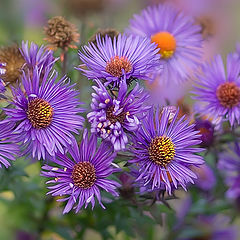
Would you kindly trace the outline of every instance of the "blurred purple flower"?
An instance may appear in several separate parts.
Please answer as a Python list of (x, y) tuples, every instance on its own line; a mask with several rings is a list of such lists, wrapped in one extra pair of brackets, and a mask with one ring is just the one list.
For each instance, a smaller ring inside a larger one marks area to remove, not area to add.
[(229, 188), (227, 192), (226, 193), (227, 197), (231, 198), (232, 199), (238, 199), (240, 196), (240, 183), (239, 185), (240, 177), (240, 147), (238, 143), (233, 144), (235, 145), (229, 145), (229, 148), (225, 151), (220, 154), (219, 159), (218, 166), (221, 171), (225, 174), (225, 181), (227, 185)]
[(132, 140), (133, 141), (131, 151), (134, 155), (133, 159), (129, 161), (139, 166), (139, 172), (136, 181), (144, 181), (144, 185), (150, 184), (152, 190), (157, 189), (166, 189), (170, 195), (172, 190), (182, 186), (185, 190), (188, 182), (194, 183), (193, 179), (198, 177), (189, 169), (192, 165), (197, 166), (204, 163), (203, 157), (194, 154), (203, 150), (197, 147), (192, 147), (202, 142), (201, 141), (198, 134), (199, 132), (194, 130), (194, 125), (189, 125), (189, 120), (184, 120), (185, 116), (177, 120), (178, 112), (175, 115), (171, 121), (169, 121), (170, 113), (166, 107), (160, 115), (158, 107), (155, 113), (153, 106), (144, 120), (143, 118), (143, 123), (139, 130), (135, 134)]
[(0, 168), (2, 168), (2, 163), (7, 169), (10, 165), (9, 160), (13, 161), (14, 159), (15, 161), (15, 156), (18, 155), (19, 151), (18, 145), (14, 142), (16, 142), (15, 137), (13, 133), (14, 124), (13, 123), (0, 121)]
[[(106, 36), (105, 39), (100, 37), (100, 34), (96, 39), (97, 42), (96, 47), (92, 42), (82, 48), (83, 53), (79, 51), (79, 56), (84, 64), (79, 67), (78, 70), (82, 71), (89, 79), (93, 79), (97, 78), (105, 80), (105, 85), (111, 84), (114, 86), (119, 86), (120, 82), (123, 78), (127, 78), (127, 83), (136, 78), (148, 80), (152, 80), (149, 77), (150, 75), (158, 64), (160, 55), (158, 56), (155, 44), (151, 43), (149, 39), (136, 36), (128, 36), (120, 34), (112, 40), (109, 36)], [(86, 64), (87, 70), (85, 67)]]
[(193, 166), (192, 165), (191, 170), (196, 173), (197, 177), (196, 181), (195, 182), (196, 186), (201, 189), (205, 191), (209, 191), (210, 190), (215, 186), (216, 182), (216, 178), (213, 171), (207, 164), (204, 164), (198, 167)]
[(120, 180), (122, 184), (121, 188), (119, 188), (120, 196), (121, 196), (126, 199), (132, 199), (130, 198), (134, 197), (134, 179), (132, 175), (126, 172), (124, 172), (120, 174), (119, 179)]
[(194, 236), (185, 238), (181, 238), (181, 237), (177, 238), (177, 240), (195, 240), (199, 239), (220, 240), (237, 240), (238, 238), (238, 233), (237, 226), (229, 226), (230, 222), (230, 220), (227, 216), (219, 215), (212, 215), (210, 216), (202, 215), (197, 218), (191, 223), (194, 228), (195, 232), (193, 232)]
[(56, 83), (57, 74), (56, 72), (52, 73), (49, 68), (46, 68), (41, 79), (42, 69), (35, 68), (31, 76), (27, 75), (23, 71), (22, 86), (12, 89), (14, 99), (12, 103), (15, 108), (4, 109), (8, 116), (8, 118), (4, 121), (16, 123), (17, 125), (14, 132), (18, 137), (20, 142), (21, 142), (26, 154), (30, 154), (34, 157), (46, 159), (46, 152), (52, 156), (57, 152), (65, 153), (63, 148), (72, 143), (73, 136), (72, 133), (78, 134), (78, 129), (82, 128), (84, 119), (77, 114), (83, 112), (83, 109), (79, 107), (80, 102), (77, 98), (78, 92), (74, 90), (72, 86), (63, 78)]
[(25, 231), (21, 230), (17, 230), (16, 233), (15, 240), (36, 240), (37, 238), (33, 233), (29, 233)]
[(200, 26), (195, 24), (193, 19), (168, 4), (159, 4), (159, 5), (146, 8), (138, 15), (134, 15), (134, 18), (130, 20), (130, 25), (126, 32), (130, 34), (141, 35), (139, 36), (147, 37), (157, 44), (159, 52), (161, 56), (158, 69), (156, 69), (159, 80), (162, 83), (175, 82), (180, 83), (188, 79), (190, 75), (198, 66), (200, 62), (202, 54), (201, 48), (202, 46), (202, 38), (200, 34)]
[(196, 119), (195, 122), (195, 129), (200, 131), (202, 141), (200, 145), (204, 147), (208, 147), (211, 146), (214, 140), (214, 127), (210, 121), (201, 119)]
[(239, 111), (240, 103), (240, 62), (233, 54), (229, 54), (227, 58), (227, 71), (225, 72), (223, 61), (220, 55), (217, 55), (214, 60), (211, 64), (205, 63), (202, 68), (203, 73), (198, 76), (199, 81), (197, 82), (198, 86), (196, 86), (193, 92), (196, 96), (192, 97), (196, 100), (199, 101), (202, 105), (201, 111), (198, 112), (202, 116), (207, 115), (213, 118), (213, 122), (218, 121), (218, 118), (221, 118), (221, 121), (227, 119), (232, 127), (236, 121), (240, 125), (240, 109)]
[(101, 201), (100, 189), (103, 189), (115, 196), (119, 196), (115, 189), (121, 185), (113, 180), (107, 179), (107, 177), (118, 170), (111, 167), (111, 164), (116, 155), (113, 151), (113, 148), (106, 143), (102, 143), (97, 150), (97, 136), (94, 134), (88, 138), (88, 133), (86, 129), (83, 134), (83, 139), (79, 148), (75, 140), (69, 148), (69, 153), (72, 157), (71, 159), (64, 154), (58, 153), (54, 162), (60, 166), (58, 167), (54, 167), (47, 165), (42, 166), (42, 176), (53, 178), (46, 183), (53, 185), (48, 187), (51, 190), (47, 193), (53, 196), (61, 196), (65, 195), (66, 197), (57, 201), (68, 201), (63, 211), (63, 214), (67, 213), (74, 207), (76, 214), (85, 204), (85, 209), (91, 201), (92, 209), (95, 207), (95, 196), (102, 208), (105, 208)]
[(121, 81), (119, 91), (117, 97), (112, 97), (108, 92), (105, 86), (101, 82), (100, 80), (96, 80), (98, 87), (96, 85), (92, 88), (97, 92), (92, 94), (92, 100), (91, 107), (93, 111), (88, 113), (87, 117), (91, 125), (91, 132), (96, 133), (105, 140), (109, 141), (113, 144), (115, 151), (124, 150), (128, 142), (128, 138), (127, 133), (132, 132), (137, 130), (140, 124), (141, 115), (150, 107), (146, 106), (143, 106), (143, 104), (149, 95), (145, 93), (143, 88), (140, 88), (138, 83), (132, 90), (128, 92), (127, 84), (125, 79)]

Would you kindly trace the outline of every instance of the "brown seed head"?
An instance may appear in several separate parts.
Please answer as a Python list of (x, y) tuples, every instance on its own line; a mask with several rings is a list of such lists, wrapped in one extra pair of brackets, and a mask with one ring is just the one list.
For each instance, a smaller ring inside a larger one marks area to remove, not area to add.
[(171, 162), (175, 155), (175, 147), (172, 141), (169, 137), (163, 136), (158, 136), (160, 137), (155, 137), (151, 142), (148, 149), (149, 156), (152, 161), (157, 164), (164, 167)]
[(63, 0), (63, 2), (68, 9), (69, 7), (70, 12), (74, 14), (77, 17), (81, 18), (94, 12), (98, 13), (105, 8), (106, 0)]
[(79, 42), (79, 36), (80, 36), (77, 31), (77, 28), (71, 23), (66, 20), (61, 16), (57, 16), (52, 18), (48, 21), (48, 26), (45, 27), (44, 30), (46, 37), (44, 40), (49, 41), (47, 42), (51, 45), (49, 47), (52, 49), (63, 48), (61, 49), (67, 50), (69, 46), (71, 48), (76, 48), (76, 46), (71, 44)]
[(112, 123), (110, 124), (115, 124), (117, 121), (122, 124), (124, 121), (127, 114), (127, 112), (126, 114), (123, 110), (120, 114), (116, 115), (113, 114), (114, 108), (114, 106), (112, 106), (108, 108), (106, 112), (106, 118)]
[(48, 127), (51, 123), (52, 121), (54, 112), (53, 109), (50, 104), (46, 101), (40, 98), (37, 98), (29, 102), (28, 106), (27, 115), (28, 118), (34, 128), (39, 129)]
[(240, 102), (240, 88), (233, 82), (228, 82), (221, 84), (217, 89), (217, 90), (216, 94), (219, 101), (222, 106), (227, 108), (231, 108), (239, 104)]
[(21, 70), (25, 62), (25, 61), (21, 54), (17, 45), (12, 45), (14, 46), (5, 47), (1, 48), (0, 51), (0, 62), (5, 63), (6, 63), (6, 67), (5, 68), (6, 70), (5, 74), (0, 77), (6, 82), (8, 82), (12, 84), (18, 81), (19, 80), (22, 73), (22, 71)]
[(107, 72), (113, 76), (116, 77), (121, 77), (122, 75), (122, 70), (123, 70), (127, 73), (131, 71), (132, 70), (132, 66), (131, 62), (126, 58), (128, 57), (122, 57), (116, 56), (112, 58), (111, 59), (108, 63), (107, 61), (106, 69), (106, 73)]
[(79, 162), (74, 166), (71, 177), (73, 180), (75, 186), (85, 189), (87, 189), (93, 186), (96, 180), (96, 175), (94, 166), (89, 162)]
[(89, 40), (88, 42), (90, 42), (94, 44), (96, 47), (97, 45), (96, 37), (100, 35), (100, 38), (105, 39), (106, 35), (110, 37), (112, 40), (112, 42), (115, 36), (116, 38), (119, 34), (119, 32), (114, 29), (99, 29)]

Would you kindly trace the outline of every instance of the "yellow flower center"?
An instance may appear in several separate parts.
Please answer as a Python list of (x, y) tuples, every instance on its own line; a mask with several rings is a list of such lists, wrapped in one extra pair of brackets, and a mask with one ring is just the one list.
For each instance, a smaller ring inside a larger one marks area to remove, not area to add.
[(175, 155), (175, 147), (172, 141), (169, 137), (163, 136), (158, 136), (160, 137), (155, 137), (151, 142), (148, 149), (150, 159), (155, 163), (161, 166), (166, 167), (167, 163), (168, 165), (174, 157)]

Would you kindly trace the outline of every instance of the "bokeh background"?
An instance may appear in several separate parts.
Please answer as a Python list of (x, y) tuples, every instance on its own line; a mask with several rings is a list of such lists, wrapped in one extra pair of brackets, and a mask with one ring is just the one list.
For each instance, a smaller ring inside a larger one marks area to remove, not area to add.
[[(198, 188), (189, 189), (193, 199), (189, 201), (189, 194), (181, 192), (176, 193), (181, 199), (168, 202), (179, 213), (178, 217), (174, 216), (173, 212), (163, 205), (156, 206), (150, 210), (151, 214), (144, 214), (144, 208), (139, 212), (135, 207), (128, 207), (129, 203), (120, 199), (116, 202), (107, 204), (107, 210), (97, 208), (92, 212), (88, 210), (77, 214), (72, 213), (62, 216), (62, 205), (46, 195), (45, 179), (39, 177), (40, 167), (40, 162), (30, 162), (24, 159), (18, 159), (10, 169), (0, 169), (0, 240), (17, 239), (21, 240), (44, 239), (48, 240), (73, 239), (99, 240), (104, 239), (163, 239), (176, 226), (176, 222), (181, 220), (185, 215), (181, 215), (183, 207), (191, 209), (189, 216), (193, 217), (205, 213), (230, 214), (234, 225), (240, 226), (239, 214), (236, 210), (236, 216), (232, 216), (232, 209), (236, 207), (226, 200), (220, 200), (209, 206), (210, 197), (199, 192)], [(82, 45), (100, 28), (112, 28), (122, 32), (128, 25), (129, 20), (134, 13), (139, 13), (144, 7), (161, 2), (171, 2), (206, 25), (205, 33), (204, 54), (205, 61), (211, 59), (214, 54), (220, 53), (225, 56), (230, 51), (234, 50), (236, 42), (240, 41), (240, 0), (174, 0), (170, 1), (150, 0), (24, 0), (0, 0), (0, 46), (4, 47), (14, 44), (21, 44), (22, 40), (33, 41), (38, 44), (45, 44), (43, 28), (47, 23), (48, 19), (54, 16), (63, 16), (68, 20), (76, 25), (80, 35), (80, 40), (78, 48)], [(67, 74), (73, 83), (76, 83), (81, 93), (81, 99), (87, 106), (90, 101), (91, 83), (73, 68), (80, 64), (77, 54), (77, 49), (70, 49), (67, 64)], [(189, 102), (189, 96), (187, 92), (193, 84), (189, 82), (181, 87), (181, 91), (176, 91), (175, 85), (168, 89), (159, 87), (146, 86), (152, 95), (151, 101), (157, 104), (163, 104), (161, 96), (166, 96), (174, 104), (185, 101)], [(217, 180), (216, 187), (211, 191), (214, 196), (223, 196), (226, 189), (220, 176), (216, 176)], [(158, 212), (164, 213), (170, 216), (167, 223), (163, 224)], [(62, 65), (58, 63), (56, 67), (58, 71)], [(194, 231), (192, 227), (185, 232)], [(56, 51), (55, 56), (59, 56), (60, 52)], [(215, 156), (210, 155), (208, 161)]]

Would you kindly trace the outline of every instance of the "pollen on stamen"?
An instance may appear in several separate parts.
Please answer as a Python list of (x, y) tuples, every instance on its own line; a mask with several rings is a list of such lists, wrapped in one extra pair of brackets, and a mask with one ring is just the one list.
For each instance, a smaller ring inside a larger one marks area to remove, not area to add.
[(105, 104), (108, 104), (110, 101), (110, 99), (106, 99), (105, 102)]
[(155, 163), (159, 165), (164, 167), (171, 162), (175, 155), (175, 147), (172, 141), (169, 137), (163, 136), (159, 136), (152, 139), (148, 149), (149, 154), (149, 158)]
[(132, 66), (131, 62), (126, 58), (128, 57), (122, 57), (116, 56), (113, 58), (111, 58), (111, 60), (107, 62), (106, 68), (106, 72), (110, 74), (115, 77), (121, 77), (123, 73), (124, 70), (126, 74), (132, 70)]
[(34, 128), (39, 129), (48, 127), (51, 123), (53, 118), (53, 109), (50, 104), (46, 101), (40, 98), (36, 98), (29, 102), (28, 106), (27, 115), (28, 118)]
[(176, 49), (176, 40), (175, 38), (171, 33), (167, 32), (159, 32), (151, 36), (151, 41), (157, 44), (157, 46), (159, 49), (159, 53), (161, 54), (161, 58), (166, 59), (168, 59), (172, 57)]

